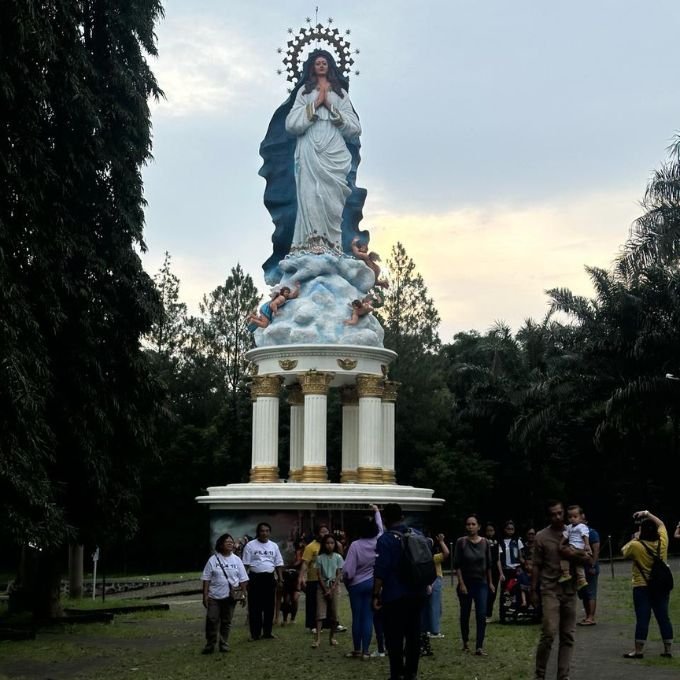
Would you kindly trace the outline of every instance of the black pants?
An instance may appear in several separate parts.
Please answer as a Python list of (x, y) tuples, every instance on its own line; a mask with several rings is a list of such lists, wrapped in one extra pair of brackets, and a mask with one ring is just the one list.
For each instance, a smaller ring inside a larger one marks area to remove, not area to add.
[(489, 590), (487, 600), (487, 609), (486, 614), (487, 618), (492, 618), (494, 606), (496, 599), (499, 590), (503, 584), (500, 583), (500, 575), (495, 569), (492, 573), (492, 581), (495, 587), (494, 591)]
[(312, 629), (316, 627), (316, 610), (318, 581), (307, 581), (305, 588), (305, 628)]
[(414, 680), (417, 675), (420, 652), (420, 623), (423, 598), (410, 596), (401, 598), (384, 604), (382, 609), (386, 647), (389, 658), (391, 680)]
[(268, 637), (272, 635), (273, 620), (275, 600), (276, 582), (274, 573), (255, 573), (249, 572), (248, 599), (249, 626), (252, 640), (263, 637)]

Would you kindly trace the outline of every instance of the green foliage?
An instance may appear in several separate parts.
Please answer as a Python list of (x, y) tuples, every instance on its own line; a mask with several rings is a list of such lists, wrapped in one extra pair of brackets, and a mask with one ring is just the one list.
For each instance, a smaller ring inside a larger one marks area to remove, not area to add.
[(149, 353), (158, 377), (167, 387), (167, 401), (158, 426), (159, 459), (149, 461), (145, 468), (141, 519), (142, 529), (136, 539), (125, 546), (126, 556), (131, 562), (147, 569), (168, 569), (184, 566), (197, 568), (206, 551), (207, 532), (197, 532), (195, 527), (208, 526), (206, 509), (195, 502), (195, 497), (205, 493), (205, 484), (246, 481), (250, 463), (251, 406), (246, 383), (249, 368), (243, 354), (252, 347), (252, 335), (247, 331), (245, 319), (260, 298), (250, 275), (245, 274), (239, 263), (233, 268), (224, 283), (203, 297), (199, 316), (187, 316), (185, 306), (179, 302), (179, 279), (171, 270), (171, 257), (167, 253), (164, 263), (154, 280), (167, 311), (156, 316), (157, 321), (147, 339)]
[(183, 333), (186, 323), (187, 305), (179, 300), (179, 279), (171, 270), (171, 255), (166, 251), (161, 269), (154, 277), (154, 281), (160, 300), (160, 304), (157, 309), (147, 340), (157, 356), (164, 361), (170, 361), (176, 357), (183, 342)]
[(153, 447), (152, 419), (158, 389), (139, 345), (140, 336), (148, 331), (158, 301), (152, 282), (143, 270), (136, 249), (144, 249), (141, 166), (150, 158), (151, 142), (148, 97), (162, 95), (147, 64), (145, 54), (155, 54), (154, 24), (163, 12), (160, 3), (153, 0), (124, 4), (103, 0), (86, 3), (68, 0), (57, 2), (3, 2), (0, 20), (0, 225), (1, 411), (0, 495), (3, 499), (3, 521), (17, 542), (34, 541), (46, 548), (60, 547), (70, 534), (88, 538), (134, 531), (139, 462)]

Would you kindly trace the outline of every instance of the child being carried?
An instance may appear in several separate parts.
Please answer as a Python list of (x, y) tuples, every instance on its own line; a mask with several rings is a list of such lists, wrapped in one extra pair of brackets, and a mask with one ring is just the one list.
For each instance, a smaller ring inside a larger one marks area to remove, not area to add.
[[(581, 521), (582, 509), (577, 505), (572, 505), (567, 508), (568, 523), (564, 531), (564, 542), (568, 547), (574, 557), (583, 559), (592, 555), (592, 552), (589, 541), (589, 527)], [(583, 564), (574, 564), (574, 570), (577, 590), (580, 590), (588, 585)], [(572, 580), (571, 568), (572, 564), (571, 560), (563, 559), (560, 562), (562, 575), (559, 579), (560, 583)]]

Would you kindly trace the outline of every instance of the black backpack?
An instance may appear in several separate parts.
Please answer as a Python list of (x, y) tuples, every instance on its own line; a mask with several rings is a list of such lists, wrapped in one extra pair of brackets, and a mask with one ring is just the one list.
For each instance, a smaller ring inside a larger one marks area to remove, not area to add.
[(430, 542), (425, 536), (410, 529), (403, 533), (392, 530), (392, 534), (400, 540), (402, 552), (399, 568), (399, 578), (403, 584), (412, 589), (423, 588), (432, 584), (437, 576)]
[(674, 586), (674, 581), (672, 573), (669, 566), (661, 559), (660, 551), (661, 547), (659, 542), (657, 546), (657, 552), (655, 553), (642, 541), (640, 541), (643, 546), (652, 559), (652, 566), (647, 577), (640, 564), (636, 561), (635, 563), (647, 585), (650, 594), (663, 595), (670, 593)]

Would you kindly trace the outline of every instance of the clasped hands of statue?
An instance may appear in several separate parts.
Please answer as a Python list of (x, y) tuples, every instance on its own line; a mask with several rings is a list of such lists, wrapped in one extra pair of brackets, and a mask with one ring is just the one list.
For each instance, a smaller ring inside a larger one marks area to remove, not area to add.
[(330, 82), (327, 81), (323, 82), (318, 82), (317, 86), (319, 93), (315, 101), (314, 105), (316, 110), (323, 106), (325, 106), (328, 110), (332, 112), (332, 106), (328, 100), (327, 96), (331, 88)]

